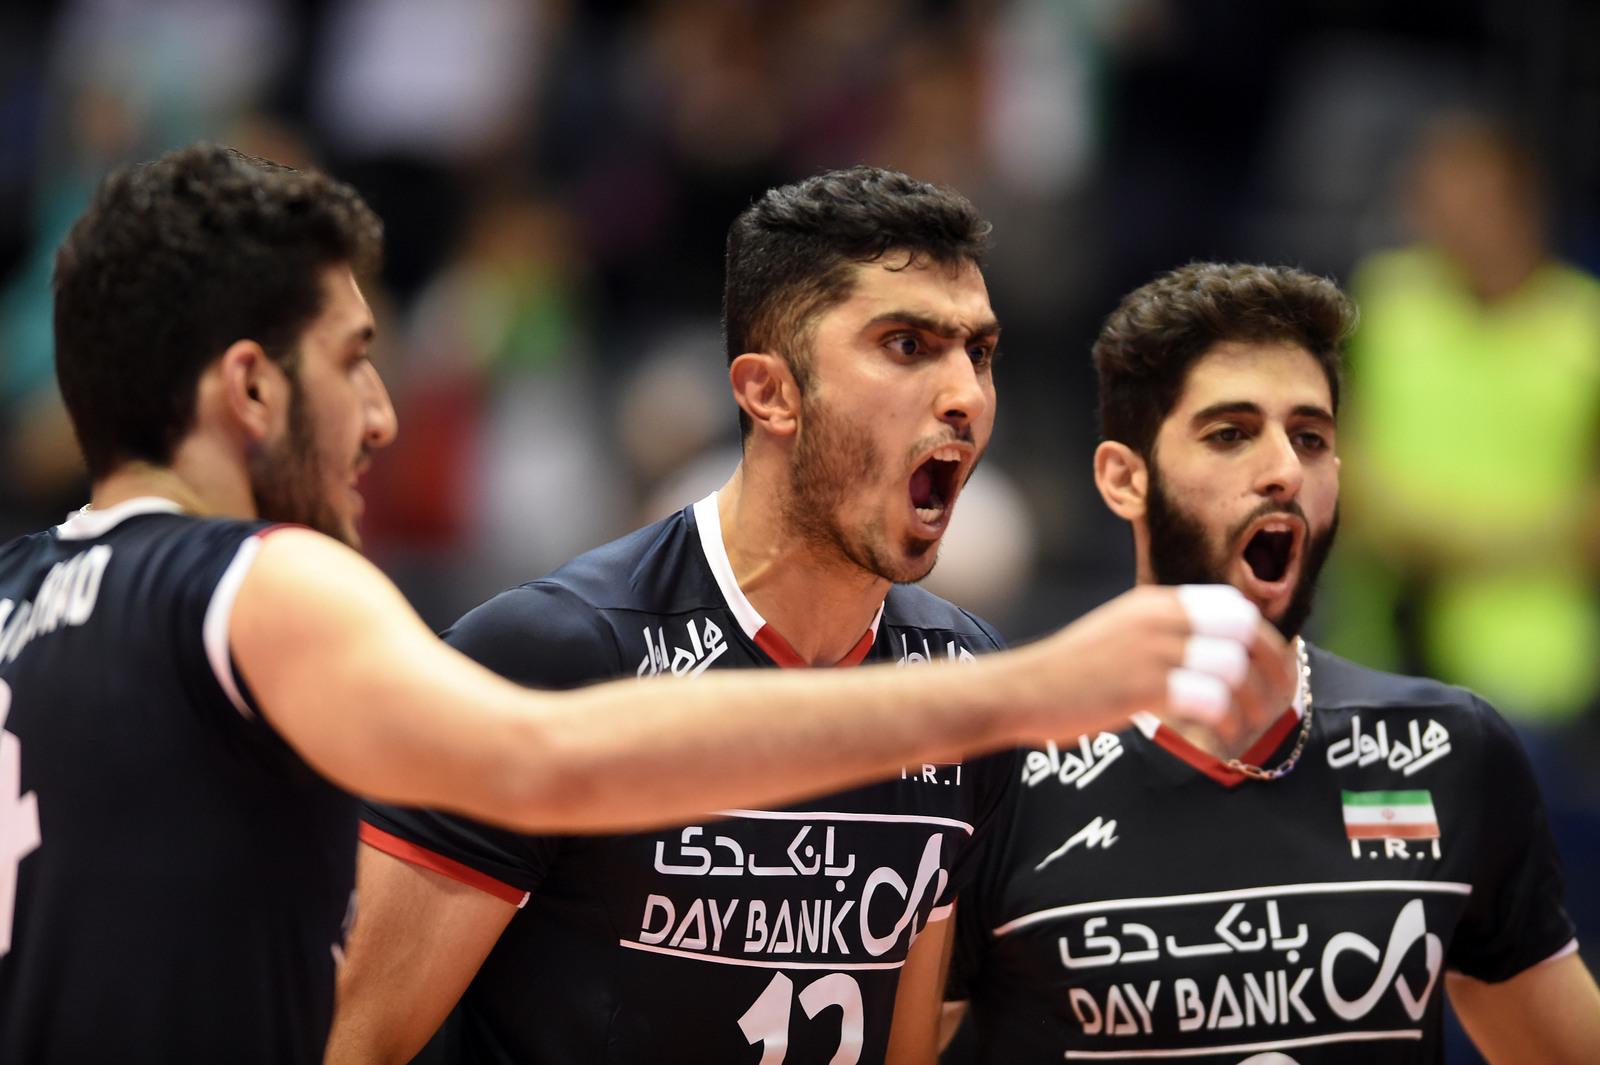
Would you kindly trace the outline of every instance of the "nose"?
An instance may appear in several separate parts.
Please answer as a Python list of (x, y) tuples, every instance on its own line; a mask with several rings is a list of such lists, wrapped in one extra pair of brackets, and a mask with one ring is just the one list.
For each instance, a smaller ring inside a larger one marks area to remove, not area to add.
[(1263, 433), (1258, 451), (1260, 462), (1256, 476), (1255, 490), (1260, 495), (1276, 499), (1289, 500), (1297, 497), (1303, 483), (1304, 471), (1300, 456), (1283, 427), (1275, 425)]
[(987, 375), (982, 375), (964, 346), (956, 345), (951, 353), (941, 361), (941, 378), (936, 404), (940, 420), (960, 430), (964, 429), (983, 418), (992, 406), (992, 391)]
[(386, 388), (377, 370), (369, 361), (363, 364), (363, 412), (364, 418), (363, 441), (368, 448), (380, 448), (392, 443), (398, 431), (397, 416)]

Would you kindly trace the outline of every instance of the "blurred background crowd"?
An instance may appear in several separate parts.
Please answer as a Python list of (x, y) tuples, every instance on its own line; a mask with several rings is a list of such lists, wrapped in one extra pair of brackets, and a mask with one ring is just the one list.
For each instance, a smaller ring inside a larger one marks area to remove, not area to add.
[(1368, 665), (1434, 674), (1481, 690), (1523, 729), (1546, 781), (1592, 950), (1600, 940), (1600, 326), (1600, 6), (1589, 0), (7, 0), (0, 24), (0, 538), (55, 522), (86, 493), (52, 381), (49, 286), (52, 250), (108, 167), (202, 137), (291, 164), (314, 163), (357, 186), (387, 222), (388, 262), (372, 297), (383, 333), (378, 353), (403, 429), (367, 479), (369, 549), (436, 627), (488, 596), (716, 488), (737, 461), (737, 427), (718, 337), (722, 245), (730, 219), (765, 188), (828, 168), (869, 162), (962, 190), (996, 225), (990, 292), (1005, 326), (997, 437), (959, 509), (931, 585), (1022, 640), (1068, 620), (1131, 583), (1131, 543), (1092, 491), (1094, 386), (1088, 345), (1121, 293), (1192, 258), (1292, 263), (1340, 279), (1361, 303), (1339, 445), (1346, 460), (1342, 543), (1325, 578), (1313, 636)]

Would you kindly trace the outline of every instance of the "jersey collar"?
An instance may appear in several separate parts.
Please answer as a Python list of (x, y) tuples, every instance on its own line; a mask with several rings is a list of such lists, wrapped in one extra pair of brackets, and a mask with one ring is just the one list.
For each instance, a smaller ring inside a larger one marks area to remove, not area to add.
[[(801, 668), (809, 665), (792, 647), (759, 613), (747, 599), (735, 580), (722, 535), (715, 491), (693, 505), (693, 512), (704, 556), (721, 593), (743, 632), (779, 665), (788, 668)], [(852, 649), (837, 665), (841, 667), (855, 665), (862, 661), (872, 646), (883, 615), (881, 602), (870, 626)]]
[(88, 506), (69, 514), (64, 522), (54, 528), (57, 537), (64, 540), (88, 540), (97, 539), (123, 521), (134, 516), (152, 513), (184, 513), (183, 509), (176, 501), (162, 497), (146, 496), (129, 499), (105, 509), (94, 509)]
[[(1154, 714), (1139, 712), (1131, 716), (1131, 720), (1145, 736), (1174, 755), (1223, 785), (1233, 787), (1250, 778), (1231, 768), (1223, 761), (1197, 747), (1175, 730), (1165, 725)], [(1283, 742), (1299, 723), (1304, 712), (1306, 678), (1302, 675), (1298, 679), (1293, 703), (1246, 752), (1238, 757), (1246, 763), (1261, 765)]]

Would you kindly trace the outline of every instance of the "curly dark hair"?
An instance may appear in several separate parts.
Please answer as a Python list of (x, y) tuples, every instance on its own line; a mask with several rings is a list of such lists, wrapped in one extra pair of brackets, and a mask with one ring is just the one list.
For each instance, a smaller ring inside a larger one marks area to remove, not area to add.
[(1161, 424), (1180, 399), (1190, 366), (1219, 342), (1288, 342), (1302, 347), (1316, 359), (1327, 376), (1334, 412), (1338, 410), (1343, 344), (1356, 325), (1356, 307), (1333, 281), (1295, 268), (1241, 264), (1193, 263), (1163, 275), (1127, 295), (1106, 321), (1092, 349), (1099, 380), (1101, 434), (1104, 440), (1123, 442), (1148, 460)]
[(292, 374), (301, 332), (323, 310), (322, 270), (348, 263), (361, 278), (375, 273), (382, 250), (382, 224), (353, 189), (315, 171), (299, 171), (221, 147), (202, 144), (175, 150), (146, 165), (127, 167), (108, 176), (57, 252), (53, 282), (57, 378), (91, 477), (98, 480), (129, 460), (169, 465), (175, 447), (193, 425), (198, 380), (206, 366), (237, 340), (252, 339)]
[[(967, 262), (980, 267), (989, 246), (991, 226), (962, 195), (890, 171), (862, 166), (830, 172), (768, 191), (735, 219), (728, 233), (723, 314), (725, 344), (729, 363), (744, 352), (769, 351), (782, 355), (804, 388), (809, 386), (809, 350), (818, 316), (850, 297), (856, 264), (875, 262), (894, 252), (908, 254), (908, 264), (929, 261), (949, 266)], [(747, 435), (751, 424), (741, 410), (741, 426)]]

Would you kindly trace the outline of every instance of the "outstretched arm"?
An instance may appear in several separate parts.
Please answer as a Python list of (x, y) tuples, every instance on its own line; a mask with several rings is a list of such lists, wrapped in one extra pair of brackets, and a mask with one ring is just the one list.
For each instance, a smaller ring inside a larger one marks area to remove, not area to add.
[[(887, 776), (904, 763), (1121, 726), (1130, 712), (1166, 710), (1170, 672), (1182, 664), (1193, 626), (1172, 589), (1138, 588), (1043, 641), (966, 664), (836, 671), (729, 671), (643, 688), (631, 679), (558, 694), (523, 690), (438, 641), (381, 572), (348, 548), (307, 530), (285, 529), (268, 536), (239, 590), (229, 625), (232, 655), (267, 719), (311, 765), (346, 789), (397, 804), (437, 807), (530, 832), (616, 831), (672, 823), (718, 807), (782, 803)], [(1250, 671), (1237, 690), (1247, 710), (1235, 722), (1287, 704), (1291, 681), (1281, 639), (1263, 623), (1249, 640)]]
[(1491, 1065), (1579, 1065), (1594, 1061), (1600, 1050), (1600, 990), (1579, 956), (1573, 953), (1535, 965), (1502, 983), (1486, 983), (1458, 973), (1446, 973), (1446, 987), (1461, 1023)]

